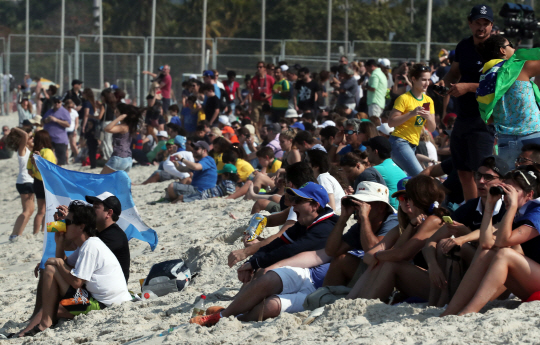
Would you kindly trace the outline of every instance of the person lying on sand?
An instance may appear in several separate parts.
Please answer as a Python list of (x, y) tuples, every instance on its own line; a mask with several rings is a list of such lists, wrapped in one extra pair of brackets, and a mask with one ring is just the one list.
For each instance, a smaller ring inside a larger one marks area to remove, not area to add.
[[(13, 337), (33, 336), (52, 326), (59, 317), (71, 319), (80, 314), (85, 314), (92, 310), (101, 310), (113, 304), (120, 303), (131, 300), (120, 264), (110, 249), (97, 237), (96, 220), (96, 214), (93, 207), (77, 200), (70, 203), (65, 221), (66, 225), (66, 232), (56, 232), (55, 237), (57, 257), (47, 259), (43, 276), (42, 300), (43, 304), (42, 308), (30, 321), (27, 327), (17, 334), (9, 335)], [(65, 245), (74, 245), (77, 249), (67, 258), (64, 253)]]
[[(323, 249), (327, 239), (338, 218), (331, 208), (320, 206), (328, 204), (328, 195), (323, 187), (312, 182), (308, 183), (298, 189), (287, 189), (287, 193), (292, 199), (293, 210), (297, 214), (298, 222), (290, 228), (280, 237), (260, 249), (252, 258), (242, 265), (238, 271), (239, 280), (246, 284), (251, 281), (256, 270), (258, 275), (266, 268), (280, 261), (303, 252)], [(279, 304), (287, 304), (283, 309), (297, 304), (295, 294), (300, 288), (294, 279), (295, 272), (288, 270), (282, 270), (283, 275), (273, 270), (272, 275), (278, 274), (283, 282), (280, 291), (272, 291), (271, 295), (280, 294), (283, 298), (280, 303), (280, 297), (274, 297), (266, 302), (258, 294), (254, 294), (252, 288), (245, 287), (237, 296), (234, 302), (227, 309), (208, 316), (202, 316), (191, 319), (189, 323), (196, 323), (202, 325), (211, 325), (217, 323), (222, 316), (238, 315), (244, 313), (239, 319), (243, 321), (257, 321), (264, 307), (264, 318), (278, 316), (280, 311)], [(270, 291), (263, 285), (257, 284), (264, 291)], [(301, 272), (308, 275), (305, 279), (310, 279), (310, 272)], [(249, 286), (254, 286), (252, 282)]]

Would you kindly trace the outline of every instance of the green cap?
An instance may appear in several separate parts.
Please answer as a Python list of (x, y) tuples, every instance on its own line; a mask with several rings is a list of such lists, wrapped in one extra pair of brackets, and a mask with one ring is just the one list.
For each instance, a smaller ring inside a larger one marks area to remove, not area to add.
[(225, 164), (223, 168), (224, 169), (218, 170), (219, 175), (220, 174), (225, 173), (237, 173), (237, 168), (232, 164)]
[(165, 143), (169, 145), (174, 145), (175, 144), (174, 139), (170, 139)]

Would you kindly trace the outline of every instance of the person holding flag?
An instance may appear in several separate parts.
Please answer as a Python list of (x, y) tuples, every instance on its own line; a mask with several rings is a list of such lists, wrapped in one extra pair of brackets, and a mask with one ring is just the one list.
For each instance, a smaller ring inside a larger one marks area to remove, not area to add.
[(499, 155), (509, 166), (513, 166), (524, 145), (533, 143), (540, 144), (540, 111), (538, 105), (540, 101), (540, 92), (537, 85), (530, 79), (540, 74), (540, 48), (516, 50), (512, 43), (501, 35), (493, 35), (478, 46), (478, 51), (485, 62), (476, 95), (482, 119), (495, 127), (498, 139)]

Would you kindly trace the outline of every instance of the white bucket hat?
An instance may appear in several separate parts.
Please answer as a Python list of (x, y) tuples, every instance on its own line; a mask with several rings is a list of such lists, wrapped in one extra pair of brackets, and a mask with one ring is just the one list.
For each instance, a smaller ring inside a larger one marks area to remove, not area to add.
[(296, 118), (300, 117), (295, 109), (287, 109), (287, 110), (284, 117), (287, 118)]
[(355, 194), (346, 196), (346, 197), (353, 198), (365, 202), (375, 202), (377, 201), (386, 203), (390, 207), (395, 214), (396, 210), (389, 204), (389, 189), (385, 186), (375, 182), (365, 181), (358, 184)]

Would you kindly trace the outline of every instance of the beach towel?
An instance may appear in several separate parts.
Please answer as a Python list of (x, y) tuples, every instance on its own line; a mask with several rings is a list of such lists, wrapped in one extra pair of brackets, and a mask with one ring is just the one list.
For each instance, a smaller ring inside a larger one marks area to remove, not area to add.
[[(497, 103), (513, 84), (517, 79), (525, 63), (529, 60), (538, 60), (540, 56), (540, 48), (535, 48), (531, 49), (518, 49), (508, 60), (496, 59), (491, 60), (484, 65), (480, 79), (479, 86), (476, 92), (476, 98), (478, 102), (482, 119), (487, 122), (491, 116), (494, 108)], [(535, 83), (531, 82), (535, 94), (536, 102), (540, 104), (540, 91)]]
[[(122, 211), (117, 223), (126, 233), (128, 240), (135, 238), (148, 243), (153, 251), (157, 245), (158, 241), (157, 233), (142, 221), (133, 201), (131, 193), (131, 180), (125, 171), (118, 171), (111, 174), (92, 174), (68, 170), (54, 164), (34, 154), (34, 159), (43, 179), (45, 191), (46, 209), (45, 222), (52, 222), (58, 205), (67, 205), (74, 200), (85, 200), (85, 195), (96, 196), (106, 191), (115, 195), (121, 201)], [(44, 264), (48, 258), (55, 257), (56, 246), (53, 233), (45, 233), (44, 238), (42, 259), (40, 267), (44, 269)]]

